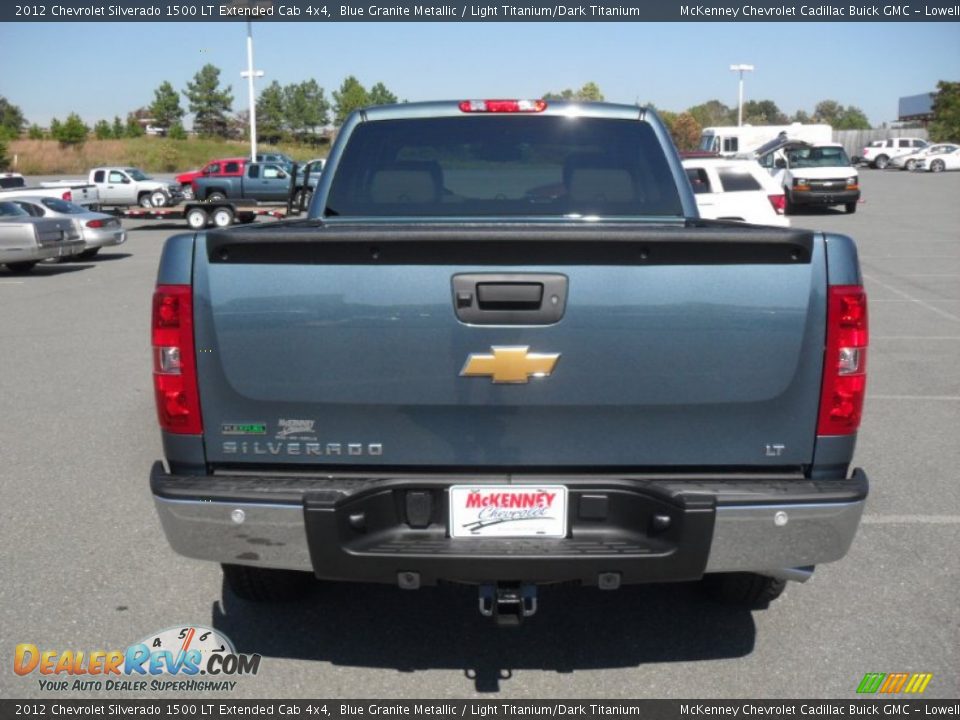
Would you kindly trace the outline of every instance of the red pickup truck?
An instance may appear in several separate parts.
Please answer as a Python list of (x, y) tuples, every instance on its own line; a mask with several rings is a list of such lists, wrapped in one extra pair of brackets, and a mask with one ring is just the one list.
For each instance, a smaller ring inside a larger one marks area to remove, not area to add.
[(197, 178), (210, 176), (221, 177), (242, 176), (246, 164), (249, 158), (235, 157), (212, 160), (199, 170), (191, 170), (176, 176), (176, 182), (182, 187), (185, 199), (189, 200), (193, 198), (192, 182)]

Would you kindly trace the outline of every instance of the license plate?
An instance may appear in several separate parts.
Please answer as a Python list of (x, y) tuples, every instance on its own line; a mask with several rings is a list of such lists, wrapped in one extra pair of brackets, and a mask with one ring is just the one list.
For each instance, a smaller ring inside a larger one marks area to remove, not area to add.
[(450, 514), (450, 535), (454, 538), (487, 537), (538, 537), (561, 538), (566, 536), (567, 524), (567, 488), (559, 485), (460, 485), (449, 488)]

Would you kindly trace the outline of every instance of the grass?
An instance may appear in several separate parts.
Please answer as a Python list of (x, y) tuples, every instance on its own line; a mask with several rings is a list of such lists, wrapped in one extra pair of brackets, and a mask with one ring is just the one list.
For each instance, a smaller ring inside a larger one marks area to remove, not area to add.
[[(103, 165), (129, 165), (139, 167), (148, 172), (180, 172), (200, 167), (210, 160), (221, 157), (246, 157), (249, 153), (249, 144), (244, 142), (194, 138), (180, 141), (155, 137), (142, 137), (130, 139), (110, 140), (89, 140), (80, 146), (64, 147), (54, 140), (16, 140), (8, 143), (7, 156), (11, 163), (10, 170), (27, 175), (43, 175), (62, 174), (85, 175), (90, 168)], [(282, 144), (258, 146), (258, 152), (283, 152), (299, 161), (306, 161), (326, 154), (327, 149)]]

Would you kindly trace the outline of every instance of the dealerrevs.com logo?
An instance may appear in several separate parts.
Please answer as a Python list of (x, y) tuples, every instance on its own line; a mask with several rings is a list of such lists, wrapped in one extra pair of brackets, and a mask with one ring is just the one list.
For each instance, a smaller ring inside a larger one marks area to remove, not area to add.
[(262, 657), (257, 654), (238, 654), (227, 636), (213, 629), (200, 626), (181, 626), (152, 634), (122, 650), (58, 650), (42, 649), (33, 643), (20, 643), (15, 647), (14, 670), (18, 676), (36, 677), (40, 690), (52, 692), (87, 691), (230, 691), (236, 687), (237, 677), (257, 675)]

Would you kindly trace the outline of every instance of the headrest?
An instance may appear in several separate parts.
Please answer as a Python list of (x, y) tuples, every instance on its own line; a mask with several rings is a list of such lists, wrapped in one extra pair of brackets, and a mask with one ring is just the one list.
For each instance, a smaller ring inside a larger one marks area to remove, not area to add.
[(386, 204), (427, 203), (440, 201), (443, 184), (440, 166), (434, 161), (401, 161), (385, 167), (375, 172), (372, 179), (370, 193), (372, 202)]

